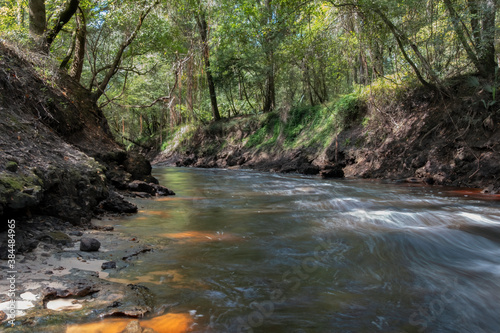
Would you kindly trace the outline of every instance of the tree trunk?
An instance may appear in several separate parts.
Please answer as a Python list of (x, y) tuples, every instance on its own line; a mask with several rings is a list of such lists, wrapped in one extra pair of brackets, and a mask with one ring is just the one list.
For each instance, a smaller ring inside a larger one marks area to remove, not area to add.
[(52, 43), (65, 24), (68, 23), (77, 10), (79, 5), (80, 0), (69, 0), (66, 4), (64, 8), (59, 14), (54, 24), (51, 28), (47, 30), (46, 39), (45, 43), (46, 51), (48, 52)]
[(497, 65), (495, 58), (495, 40), (496, 30), (495, 25), (497, 5), (496, 4), (496, 0), (486, 0), (484, 1), (481, 25), (481, 43), (478, 50), (478, 57), (486, 77), (490, 77), (494, 76)]
[(23, 0), (17, 0), (17, 22), (19, 26), (19, 27), (23, 28), (24, 26), (24, 5)]
[(380, 9), (376, 9), (374, 10), (388, 27), (395, 38), (399, 48), (403, 56), (407, 62), (413, 69), (419, 81), (425, 86), (431, 89), (436, 89), (435, 85), (429, 82), (422, 76), (421, 72), (417, 66), (409, 56), (404, 48), (404, 44), (409, 44), (412, 49), (417, 56), (420, 60), (423, 66), (431, 77), (434, 82), (438, 82), (437, 78), (433, 74), (429, 64), (419, 51), (416, 45), (409, 40), (404, 34), (399, 31), (396, 27), (387, 17)]
[(136, 37), (146, 17), (152, 9), (152, 8), (158, 4), (158, 1), (156, 1), (141, 14), (138, 22), (134, 30), (131, 35), (122, 42), (118, 51), (115, 56), (114, 60), (112, 64), (109, 68), (102, 82), (99, 84), (97, 89), (92, 95), (93, 101), (97, 102), (100, 97), (104, 94), (105, 90), (111, 79), (116, 73), (121, 62), (123, 54), (125, 50), (132, 42)]
[(264, 103), (263, 112), (269, 112), (275, 109), (276, 102), (275, 99), (275, 90), (274, 57), (274, 53), (271, 49), (268, 52), (268, 63), (266, 83), (265, 94), (265, 98)]
[(74, 78), (75, 80), (80, 81), (84, 62), (85, 53), (86, 37), (87, 33), (86, 28), (86, 21), (85, 16), (83, 11), (80, 7), (76, 16), (77, 31), (76, 32), (75, 48), (73, 61), (72, 66), (70, 70), (70, 76)]
[(496, 0), (484, 0), (481, 16), (482, 16), (480, 33), (480, 37), (477, 33), (479, 23), (475, 18), (479, 15), (476, 1), (469, 2), (472, 19), (471, 24), (473, 31), (473, 41), (478, 44), (471, 46), (467, 40), (460, 18), (454, 8), (451, 0), (443, 0), (448, 11), (456, 33), (459, 40), (466, 52), (468, 57), (479, 72), (482, 77), (490, 77), (494, 75), (496, 67), (494, 42), (495, 38)]
[(43, 37), (45, 32), (46, 26), (46, 21), (45, 0), (29, 0), (29, 31), (31, 36), (35, 42), (37, 48), (43, 48)]
[(66, 71), (68, 68), (68, 64), (73, 54), (75, 47), (77, 34), (77, 30), (75, 30), (72, 35), (72, 41), (70, 46), (66, 54), (66, 55), (62, 61), (59, 68)]
[(208, 31), (207, 24), (204, 11), (195, 16), (196, 17), (198, 28), (199, 28), (203, 46), (203, 56), (205, 65), (205, 69), (209, 90), (212, 109), (213, 117), (214, 121), (220, 120), (220, 114), (218, 108), (217, 99), (214, 80), (213, 79), (210, 64), (209, 54), (208, 35)]
[[(276, 104), (275, 93), (275, 74), (274, 51), (272, 45), (271, 37), (265, 36), (264, 39), (264, 50), (266, 54), (267, 61), (266, 78), (265, 96), (264, 101), (263, 112), (269, 112), (275, 109)], [(265, 3), (267, 14), (266, 20), (268, 25), (272, 24), (273, 14), (273, 9), (271, 4), (271, 0), (266, 0)]]

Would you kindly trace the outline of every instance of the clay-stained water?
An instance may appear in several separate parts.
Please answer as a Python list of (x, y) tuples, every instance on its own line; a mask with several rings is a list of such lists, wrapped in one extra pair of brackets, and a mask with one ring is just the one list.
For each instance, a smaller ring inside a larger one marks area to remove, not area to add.
[(500, 332), (500, 201), (477, 197), (474, 192), (454, 192), (438, 187), (417, 187), (352, 180), (333, 180), (247, 171), (162, 168), (154, 171), (160, 182), (176, 192), (176, 196), (153, 200), (139, 200), (140, 213), (115, 222), (116, 229), (136, 237), (149, 240), (157, 250), (142, 255), (138, 261), (111, 276), (116, 281), (139, 283), (151, 289), (156, 296), (157, 307), (167, 307), (174, 313), (190, 314), (192, 332), (425, 332)]

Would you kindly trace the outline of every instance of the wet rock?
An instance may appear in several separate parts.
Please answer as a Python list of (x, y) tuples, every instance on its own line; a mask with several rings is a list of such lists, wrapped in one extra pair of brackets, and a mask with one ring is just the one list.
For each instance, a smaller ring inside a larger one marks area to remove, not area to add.
[(121, 333), (142, 333), (142, 329), (138, 320), (134, 320), (129, 323)]
[(171, 190), (161, 185), (155, 184), (153, 184), (154, 189), (155, 187), (156, 193), (156, 194), (160, 196), (175, 195), (175, 193)]
[(62, 232), (58, 231), (54, 231), (46, 234), (41, 237), (41, 240), (47, 241), (55, 245), (60, 245), (58, 244), (64, 245), (68, 245), (72, 244), (72, 239), (66, 234)]
[(101, 265), (101, 269), (103, 270), (110, 269), (115, 269), (116, 267), (116, 262), (112, 261), (108, 262), (106, 262)]
[(98, 251), (101, 245), (99, 241), (93, 238), (82, 238), (80, 242), (80, 250), (82, 251), (89, 252)]
[(485, 188), (480, 192), (483, 194), (496, 194), (500, 191), (493, 185), (489, 185), (489, 186)]
[(83, 232), (79, 231), (70, 231), (69, 234), (71, 236), (76, 236), (78, 237), (83, 236)]
[(157, 193), (156, 189), (152, 186), (155, 184), (150, 184), (143, 181), (136, 180), (128, 184), (128, 189), (135, 192), (143, 192), (151, 194), (151, 195), (155, 195)]
[(320, 172), (320, 176), (323, 178), (342, 178), (344, 177), (344, 173), (343, 168), (341, 165), (335, 165), (333, 166), (327, 166), (322, 170)]
[(152, 183), (147, 183), (143, 181), (142, 181), (137, 180), (132, 182), (128, 185), (128, 189), (135, 192), (140, 192), (147, 193), (151, 195), (157, 195), (162, 196), (171, 195), (175, 195), (175, 193), (169, 189), (161, 185), (156, 184)]
[(109, 197), (100, 204), (101, 208), (107, 211), (118, 213), (135, 213), (138, 209), (136, 205), (131, 203), (127, 201), (119, 194), (115, 192), (110, 192)]
[(58, 298), (77, 297), (84, 297), (97, 292), (100, 290), (96, 286), (86, 281), (78, 281), (69, 288), (65, 289), (58, 289), (50, 287), (46, 288), (43, 293), (43, 297), (42, 298), (45, 305), (47, 301)]

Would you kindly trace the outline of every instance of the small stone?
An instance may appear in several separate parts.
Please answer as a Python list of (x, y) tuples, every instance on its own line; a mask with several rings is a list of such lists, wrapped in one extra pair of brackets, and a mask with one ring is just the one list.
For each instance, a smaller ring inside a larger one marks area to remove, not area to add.
[(98, 251), (101, 245), (99, 241), (93, 238), (82, 238), (80, 242), (80, 250), (83, 251), (90, 252), (94, 251)]
[(108, 261), (110, 262), (106, 262), (101, 265), (102, 270), (111, 269), (115, 269), (116, 267), (116, 262), (112, 261)]
[(134, 320), (129, 323), (121, 333), (142, 333), (142, 329), (138, 320)]
[(7, 317), (6, 313), (2, 311), (0, 311), (0, 322), (5, 320)]
[(70, 234), (68, 235), (72, 236), (76, 236), (78, 237), (83, 236), (83, 232), (79, 231), (72, 231), (68, 233)]
[(48, 270), (48, 271), (45, 272), (46, 275), (50, 275), (54, 274), (53, 271)]

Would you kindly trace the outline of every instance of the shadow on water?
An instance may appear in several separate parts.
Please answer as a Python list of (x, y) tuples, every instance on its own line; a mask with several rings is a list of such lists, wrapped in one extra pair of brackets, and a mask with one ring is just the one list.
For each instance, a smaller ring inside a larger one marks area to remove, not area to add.
[(447, 189), (436, 187), (409, 187), (354, 180), (330, 181), (302, 176), (287, 176), (247, 171), (162, 168), (153, 170), (161, 183), (176, 191), (176, 197), (153, 200), (136, 200), (141, 209), (138, 214), (115, 222), (117, 229), (131, 235), (147, 239), (153, 244), (161, 244), (156, 250), (142, 255), (141, 260), (109, 277), (124, 283), (140, 283), (150, 288), (156, 296), (157, 307), (171, 303), (175, 312), (192, 314), (191, 332), (496, 332), (500, 326), (500, 201), (485, 201), (462, 193), (448, 194)]

